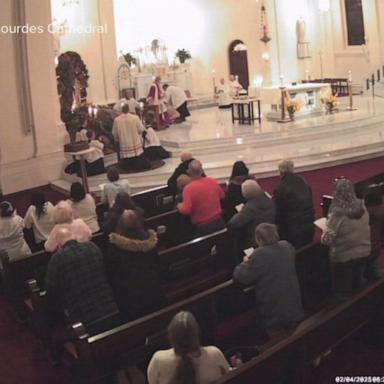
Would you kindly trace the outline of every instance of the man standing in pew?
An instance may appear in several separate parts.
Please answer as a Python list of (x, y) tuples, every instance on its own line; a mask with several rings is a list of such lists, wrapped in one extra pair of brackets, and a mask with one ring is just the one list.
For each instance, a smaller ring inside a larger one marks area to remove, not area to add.
[(295, 264), (295, 249), (291, 244), (284, 240), (280, 241), (277, 228), (274, 224), (262, 223), (257, 226), (255, 232), (255, 239), (258, 246), (250, 256), (245, 256), (242, 263), (235, 268), (233, 277), (236, 281), (242, 284), (249, 285), (254, 284), (256, 296), (256, 309), (260, 319), (260, 325), (266, 332), (270, 338), (282, 334), (287, 333), (296, 328), (303, 318), (303, 311), (300, 291)]
[(188, 167), (188, 174), (192, 180), (183, 190), (183, 202), (178, 204), (177, 208), (181, 214), (190, 216), (192, 224), (195, 225), (196, 236), (204, 236), (223, 229), (225, 225), (222, 216), (221, 201), (224, 197), (224, 193), (218, 182), (214, 179), (210, 177), (204, 177), (204, 172), (201, 162), (197, 160), (193, 160)]
[(46, 286), (48, 302), (51, 309), (63, 311), (68, 324), (82, 322), (90, 334), (98, 333), (111, 328), (119, 324), (119, 312), (105, 274), (102, 254), (99, 248), (92, 242), (80, 243), (73, 239), (71, 229), (64, 226), (57, 233), (59, 249), (52, 257), (49, 262), (46, 277)]

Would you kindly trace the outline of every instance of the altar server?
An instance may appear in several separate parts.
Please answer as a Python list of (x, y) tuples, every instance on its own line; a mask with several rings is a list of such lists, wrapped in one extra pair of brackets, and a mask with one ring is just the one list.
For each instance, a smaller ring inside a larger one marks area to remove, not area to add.
[(187, 99), (185, 91), (180, 87), (172, 85), (164, 84), (163, 88), (165, 92), (165, 102), (172, 105), (180, 115), (175, 121), (175, 123), (180, 123), (185, 121), (187, 116), (191, 116), (187, 106)]
[(216, 95), (218, 102), (219, 108), (230, 108), (232, 103), (231, 94), (231, 88), (229, 84), (225, 82), (225, 78), (221, 78), (219, 84), (216, 89)]

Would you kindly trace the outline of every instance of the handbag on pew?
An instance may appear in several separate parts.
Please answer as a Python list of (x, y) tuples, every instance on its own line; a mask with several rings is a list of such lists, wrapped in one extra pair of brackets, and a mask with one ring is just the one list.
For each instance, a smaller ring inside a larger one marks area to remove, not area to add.
[(260, 354), (260, 350), (258, 346), (241, 346), (239, 347), (235, 347), (230, 349), (224, 353), (225, 356), (231, 367), (235, 369), (239, 367), (243, 364), (249, 361)]

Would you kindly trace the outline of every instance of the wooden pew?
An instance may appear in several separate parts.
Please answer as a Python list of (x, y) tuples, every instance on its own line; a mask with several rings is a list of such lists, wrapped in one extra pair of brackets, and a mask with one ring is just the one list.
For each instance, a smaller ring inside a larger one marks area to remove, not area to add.
[(261, 354), (230, 373), (215, 384), (264, 384), (284, 382), (288, 382), (293, 384), (310, 383), (313, 376), (313, 363), (318, 356), (336, 347), (364, 327), (372, 329), (383, 342), (383, 325), (384, 313), (383, 309), (384, 301), (384, 279), (381, 279), (358, 293), (347, 301), (337, 306), (330, 306), (317, 313), (304, 321), (293, 334), (266, 350), (262, 350)]
[[(133, 364), (146, 361), (156, 349), (166, 347), (163, 337), (167, 324), (175, 313), (182, 309), (190, 310), (196, 315), (204, 332), (203, 341), (207, 343), (214, 343), (218, 345), (228, 347), (238, 340), (235, 336), (244, 332), (248, 342), (256, 337), (254, 326), (255, 322), (254, 297), (253, 287), (241, 288), (232, 282), (227, 281), (196, 295), (171, 305), (157, 312), (98, 335), (88, 337), (83, 327), (78, 325), (73, 327), (78, 333), (78, 338), (75, 344), (67, 344), (66, 349), (75, 357), (79, 367), (85, 377), (94, 379), (122, 367), (126, 364)], [(306, 280), (305, 276), (310, 269), (309, 264), (315, 263), (314, 269), (320, 255), (326, 259), (325, 248), (315, 243), (312, 247), (314, 252), (310, 252), (310, 246), (297, 251), (296, 263), (299, 276), (300, 286), (311, 293), (311, 286), (319, 287), (324, 280), (321, 276), (317, 282)], [(251, 294), (252, 300), (245, 298)], [(103, 361), (102, 366), (98, 363)], [(307, 268), (303, 265), (307, 263)]]
[(190, 221), (188, 216), (181, 215), (176, 209), (168, 212), (146, 219), (145, 223), (147, 228), (155, 230), (158, 234), (159, 238), (158, 247), (161, 249), (170, 247), (191, 240), (194, 236), (194, 229)]

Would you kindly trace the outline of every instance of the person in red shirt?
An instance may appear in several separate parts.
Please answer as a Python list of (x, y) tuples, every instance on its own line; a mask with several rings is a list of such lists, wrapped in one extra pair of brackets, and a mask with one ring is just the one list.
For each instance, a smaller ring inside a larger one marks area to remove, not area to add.
[(224, 222), (222, 218), (221, 200), (224, 198), (224, 192), (216, 180), (210, 177), (203, 177), (204, 173), (201, 162), (197, 160), (193, 160), (189, 165), (188, 170), (188, 174), (192, 180), (183, 190), (183, 202), (178, 205), (178, 209), (181, 214), (189, 215), (196, 229), (197, 235), (202, 236), (218, 231), (224, 228)]

